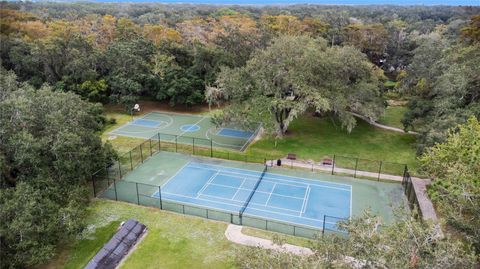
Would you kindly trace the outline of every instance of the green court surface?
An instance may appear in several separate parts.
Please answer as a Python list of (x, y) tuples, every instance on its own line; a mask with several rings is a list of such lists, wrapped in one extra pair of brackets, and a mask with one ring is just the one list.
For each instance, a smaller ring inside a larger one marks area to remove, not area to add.
[(185, 144), (194, 144), (198, 146), (209, 147), (218, 147), (243, 151), (255, 137), (258, 133), (259, 127), (254, 130), (243, 130), (234, 126), (216, 127), (212, 122), (211, 117), (193, 115), (157, 112), (150, 112), (110, 132), (109, 134), (123, 136), (139, 138), (160, 140), (166, 142)]
[[(276, 167), (268, 167), (268, 171), (257, 190), (250, 186), (260, 177), (265, 165), (255, 164), (186, 155), (178, 153), (160, 151), (147, 159), (140, 165), (128, 173), (120, 180), (105, 182), (106, 189), (100, 197), (160, 208), (166, 210), (264, 229), (300, 236), (311, 237), (323, 230), (330, 232), (340, 232), (336, 228), (336, 222), (360, 215), (365, 209), (370, 209), (388, 223), (394, 219), (393, 208), (407, 205), (401, 184), (358, 179), (348, 177), (294, 170)], [(250, 204), (245, 205), (243, 217), (238, 211), (249, 192), (253, 194)]]

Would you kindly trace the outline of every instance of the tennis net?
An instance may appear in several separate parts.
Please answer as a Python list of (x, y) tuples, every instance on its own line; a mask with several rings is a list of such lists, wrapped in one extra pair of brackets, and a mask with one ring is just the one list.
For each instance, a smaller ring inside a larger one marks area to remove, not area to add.
[(245, 203), (239, 212), (240, 219), (242, 217), (244, 212), (253, 196), (264, 176), (267, 171), (267, 165), (265, 165), (265, 167), (262, 173), (251, 192)]

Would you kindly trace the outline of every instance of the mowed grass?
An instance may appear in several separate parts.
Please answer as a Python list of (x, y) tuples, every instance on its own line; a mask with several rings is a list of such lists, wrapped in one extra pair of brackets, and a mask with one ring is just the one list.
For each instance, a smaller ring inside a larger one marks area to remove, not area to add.
[(385, 125), (403, 129), (404, 127), (401, 121), (406, 111), (408, 110), (407, 107), (401, 106), (390, 106), (388, 107), (387, 107), (383, 116), (379, 118), (378, 122)]
[(357, 120), (357, 125), (350, 134), (336, 122), (329, 118), (320, 118), (307, 114), (293, 121), (289, 127), (287, 135), (283, 138), (277, 140), (277, 144), (275, 147), (275, 140), (272, 136), (267, 136), (256, 142), (248, 148), (248, 154), (256, 154), (260, 156), (272, 154), (277, 157), (285, 156), (289, 153), (296, 153), (298, 158), (306, 160), (310, 159), (319, 161), (326, 156), (333, 157), (333, 154), (373, 160), (381, 160), (385, 162), (389, 162), (407, 164), (410, 170), (414, 171), (418, 169), (419, 164), (416, 158), (415, 147), (415, 136), (413, 135), (394, 132), (374, 127), (361, 120)]
[(144, 239), (137, 246), (135, 250), (124, 262), (120, 268), (206, 268), (210, 269), (223, 268), (236, 268), (234, 261), (235, 249), (241, 247), (228, 241), (224, 235), (227, 223), (219, 222), (186, 215), (181, 215), (153, 208), (143, 207), (136, 205), (99, 199), (95, 199), (88, 209), (89, 213), (87, 221), (88, 225), (87, 231), (70, 248), (64, 258), (64, 262), (55, 261), (45, 268), (67, 268), (71, 269), (83, 268), (96, 253), (111, 237), (116, 231), (121, 221), (134, 218), (148, 226), (148, 232)]

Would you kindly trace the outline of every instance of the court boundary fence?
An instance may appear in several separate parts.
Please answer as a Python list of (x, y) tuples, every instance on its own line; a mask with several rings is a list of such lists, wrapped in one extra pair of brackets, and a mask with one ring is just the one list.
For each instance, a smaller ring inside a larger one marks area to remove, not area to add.
[(408, 170), (409, 169), (405, 169), (404, 175), (403, 177), (402, 184), (404, 191), (404, 193), (407, 199), (410, 209), (417, 209), (418, 215), (419, 213), (418, 219), (422, 219), (422, 211), (421, 213), (419, 202), (415, 191), (413, 182), (410, 174)]
[[(93, 196), (119, 201), (124, 201), (140, 205), (151, 206), (180, 213), (204, 217), (257, 228), (310, 238), (314, 237), (319, 233), (324, 234), (328, 232), (343, 232), (325, 226), (325, 221), (323, 227), (319, 230), (299, 225), (288, 224), (278, 221), (264, 219), (247, 215), (242, 216), (237, 212), (226, 213), (225, 211), (184, 204), (163, 199), (161, 195), (161, 187), (142, 183), (130, 182), (122, 180), (125, 176), (152, 156), (161, 151), (184, 153), (199, 156), (252, 163), (266, 164), (266, 160), (275, 160), (274, 156), (261, 156), (227, 151), (215, 150), (213, 146), (213, 141), (208, 139), (188, 137), (158, 133), (139, 144), (131, 150), (119, 156), (116, 160), (95, 172), (91, 176)], [(395, 163), (390, 163), (403, 167), (403, 178), (402, 183), (407, 198), (411, 207), (418, 203), (413, 187), (407, 165)], [(344, 164), (346, 159), (355, 165), (355, 172), (361, 163), (378, 163), (379, 175), (383, 166), (387, 162), (335, 155), (331, 172), (335, 175), (335, 167), (340, 159)], [(152, 193), (145, 194), (142, 190), (145, 188), (159, 192), (159, 198), (152, 197)], [(134, 189), (133, 198), (124, 197), (125, 185), (130, 192)], [(340, 219), (333, 216), (324, 215), (324, 218)], [(181, 143), (191, 139), (192, 144)], [(165, 139), (166, 136), (174, 139)], [(205, 215), (200, 211), (205, 210)], [(282, 165), (283, 168), (289, 165)]]

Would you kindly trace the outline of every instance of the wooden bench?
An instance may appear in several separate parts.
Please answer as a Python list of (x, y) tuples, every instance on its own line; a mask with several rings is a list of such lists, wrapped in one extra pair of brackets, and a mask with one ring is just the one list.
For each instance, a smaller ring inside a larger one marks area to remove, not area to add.
[(296, 154), (290, 153), (287, 154), (287, 159), (292, 160), (296, 160)]
[(321, 163), (323, 165), (333, 165), (333, 160), (329, 158), (324, 158)]

